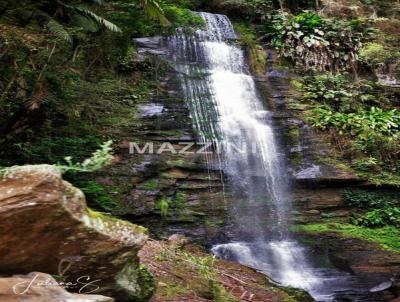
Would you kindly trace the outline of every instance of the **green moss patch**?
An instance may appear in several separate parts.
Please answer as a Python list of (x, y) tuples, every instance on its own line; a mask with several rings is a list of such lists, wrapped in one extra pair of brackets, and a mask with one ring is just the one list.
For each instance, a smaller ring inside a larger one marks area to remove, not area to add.
[(296, 225), (292, 227), (292, 231), (298, 232), (321, 233), (335, 233), (341, 236), (349, 238), (357, 238), (366, 240), (380, 244), (382, 248), (396, 252), (400, 252), (400, 229), (393, 227), (389, 226), (380, 228), (369, 228), (351, 225), (352, 224), (338, 223), (327, 223), (325, 224), (316, 224), (300, 225)]

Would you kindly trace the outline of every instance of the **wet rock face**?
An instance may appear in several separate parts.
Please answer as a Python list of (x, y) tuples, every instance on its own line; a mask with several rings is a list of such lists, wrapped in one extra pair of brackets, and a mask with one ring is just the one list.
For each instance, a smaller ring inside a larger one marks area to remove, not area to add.
[(277, 60), (276, 55), (272, 50), (267, 50), (269, 61), (265, 76), (257, 79), (258, 87), (265, 97), (268, 107), (273, 113), (276, 128), (275, 133), (283, 148), (287, 157), (288, 174), (296, 184), (316, 187), (325, 186), (357, 185), (365, 181), (359, 178), (352, 169), (344, 164), (346, 162), (341, 158), (337, 158), (334, 152), (335, 146), (332, 145), (330, 139), (324, 134), (318, 132), (306, 123), (305, 109), (307, 111), (309, 105), (299, 102), (296, 93), (292, 88), (290, 83), (296, 76), (290, 73), (282, 67), (275, 67)]
[(145, 54), (162, 55), (166, 54), (166, 50), (161, 47), (163, 38), (159, 36), (155, 36), (157, 37), (146, 37), (133, 39), (140, 48), (139, 49), (139, 53), (141, 54)]
[[(364, 301), (391, 301), (400, 295), (398, 279), (398, 273), (400, 270), (400, 254), (396, 252), (383, 249), (379, 244), (364, 240), (353, 238), (345, 238), (334, 232), (327, 234), (303, 234), (298, 238), (303, 241), (305, 238), (312, 247), (311, 258), (316, 259), (323, 257), (327, 257), (332, 265), (357, 277), (359, 286), (369, 289), (368, 299)], [(342, 301), (354, 301), (350, 299)], [(343, 293), (344, 298), (347, 293)]]
[[(0, 217), (2, 224), (0, 231), (0, 273), (5, 274), (18, 274), (39, 271), (60, 276), (64, 279), (74, 283), (85, 282), (94, 282), (98, 289), (96, 293), (108, 294), (123, 301), (128, 298), (142, 295), (138, 270), (137, 252), (144, 244), (147, 239), (146, 229), (127, 222), (96, 213), (87, 209), (85, 199), (82, 192), (67, 182), (62, 180), (60, 173), (53, 166), (43, 165), (37, 166), (25, 166), (13, 168), (0, 180)], [(72, 291), (79, 291), (79, 283), (76, 288), (71, 288)], [(124, 281), (130, 279), (129, 283)]]
[(67, 287), (54, 279), (52, 276), (47, 274), (34, 272), (27, 275), (17, 275), (6, 278), (0, 278), (0, 296), (2, 302), (47, 302), (51, 301), (66, 302), (114, 302), (115, 300), (109, 297), (99, 295), (77, 294), (68, 292), (64, 287)]
[[(123, 135), (123, 139), (120, 143), (120, 161), (97, 174), (96, 181), (105, 188), (119, 206), (115, 209), (114, 214), (125, 216), (129, 220), (149, 228), (153, 236), (160, 238), (168, 238), (171, 234), (178, 233), (184, 234), (191, 239), (210, 245), (214, 239), (223, 236), (229, 228), (227, 224), (227, 205), (229, 201), (229, 196), (223, 194), (223, 185), (221, 181), (221, 172), (216, 168), (207, 168), (206, 156), (196, 153), (202, 146), (196, 144), (196, 136), (177, 73), (172, 69), (167, 69), (166, 73), (161, 75), (159, 79), (160, 89), (156, 92), (145, 102), (138, 104), (138, 111), (135, 117), (135, 126)], [(136, 41), (142, 49), (158, 49), (159, 39), (144, 38)], [(168, 208), (162, 216), (160, 206), (162, 200), (168, 200)], [(189, 145), (193, 145), (188, 150), (184, 151)]]

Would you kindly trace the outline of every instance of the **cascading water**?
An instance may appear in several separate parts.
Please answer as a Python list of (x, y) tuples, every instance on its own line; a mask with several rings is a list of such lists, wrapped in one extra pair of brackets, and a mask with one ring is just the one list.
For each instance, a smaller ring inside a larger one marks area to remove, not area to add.
[(334, 291), (347, 290), (352, 282), (350, 278), (343, 273), (338, 276), (337, 271), (331, 269), (327, 277), (326, 270), (313, 269), (306, 259), (305, 249), (290, 237), (288, 230), (288, 214), (290, 203), (288, 183), (286, 183), (282, 155), (275, 141), (271, 115), (265, 108), (257, 93), (254, 80), (250, 75), (245, 61), (243, 52), (236, 43), (236, 35), (227, 16), (199, 12), (206, 22), (206, 29), (190, 34), (180, 32), (167, 40), (170, 51), (170, 56), (181, 78), (183, 90), (201, 143), (212, 142), (217, 150), (216, 156), (207, 155), (209, 167), (217, 165), (228, 179), (230, 188), (233, 188), (236, 204), (232, 205), (232, 215), (235, 227), (234, 242), (217, 245), (212, 248), (213, 253), (223, 258), (233, 260), (260, 270), (281, 284), (306, 289), (319, 301), (334, 301)]

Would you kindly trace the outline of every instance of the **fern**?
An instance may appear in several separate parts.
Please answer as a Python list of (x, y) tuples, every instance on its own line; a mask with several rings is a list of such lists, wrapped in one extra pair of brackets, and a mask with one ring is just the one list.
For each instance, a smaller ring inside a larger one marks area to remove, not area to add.
[(82, 15), (81, 15), (76, 14), (71, 17), (73, 26), (82, 28), (84, 31), (89, 32), (97, 32), (102, 27), (98, 23), (93, 20)]
[(150, 18), (158, 20), (160, 24), (165, 26), (170, 24), (169, 20), (166, 18), (164, 12), (162, 8), (157, 0), (136, 0), (136, 1), (144, 10)]
[(94, 21), (109, 30), (113, 32), (121, 32), (121, 30), (118, 26), (111, 22), (99, 16), (93, 12), (85, 8), (77, 6), (71, 6), (66, 4), (62, 4), (71, 11), (90, 19)]
[(101, 145), (99, 149), (94, 152), (91, 157), (86, 159), (81, 163), (76, 163), (72, 162), (72, 157), (69, 156), (64, 158), (67, 164), (57, 164), (56, 167), (64, 173), (67, 172), (93, 172), (102, 168), (107, 165), (112, 161), (114, 157), (112, 154), (112, 141), (107, 141)]
[(52, 34), (58, 38), (65, 41), (69, 43), (72, 43), (72, 41), (71, 37), (62, 24), (59, 23), (55, 20), (51, 18), (46, 25), (47, 30)]
[(168, 198), (164, 197), (159, 201), (158, 208), (159, 206), (161, 216), (165, 217), (166, 215), (167, 217), (168, 213), (170, 206), (170, 200)]

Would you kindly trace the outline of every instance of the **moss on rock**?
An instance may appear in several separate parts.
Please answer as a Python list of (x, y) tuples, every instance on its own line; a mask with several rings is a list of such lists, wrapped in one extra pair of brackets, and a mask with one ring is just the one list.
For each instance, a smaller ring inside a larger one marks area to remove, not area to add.
[(391, 251), (400, 252), (400, 244), (399, 240), (400, 234), (400, 229), (393, 227), (389, 226), (380, 228), (369, 228), (343, 223), (319, 223), (321, 224), (296, 225), (292, 227), (292, 231), (299, 232), (305, 232), (317, 234), (323, 234), (332, 233), (336, 234), (345, 238), (355, 238), (362, 239), (377, 243), (383, 248)]

